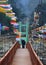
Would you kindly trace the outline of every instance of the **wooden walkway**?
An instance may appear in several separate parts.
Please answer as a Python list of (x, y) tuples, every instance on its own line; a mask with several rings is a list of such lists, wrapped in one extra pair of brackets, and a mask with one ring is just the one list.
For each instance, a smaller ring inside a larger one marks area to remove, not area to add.
[(13, 59), (12, 65), (32, 65), (31, 58), (30, 60), (30, 55), (28, 49), (24, 48), (26, 49), (23, 49), (21, 48), (17, 50), (15, 55)]

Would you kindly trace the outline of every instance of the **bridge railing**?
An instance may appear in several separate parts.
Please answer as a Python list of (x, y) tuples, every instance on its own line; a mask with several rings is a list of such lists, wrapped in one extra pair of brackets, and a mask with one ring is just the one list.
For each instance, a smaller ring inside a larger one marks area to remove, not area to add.
[(28, 49), (30, 53), (30, 55), (32, 62), (33, 65), (43, 65), (39, 58), (35, 52), (31, 44), (29, 42), (26, 46)]
[(18, 42), (14, 44), (9, 50), (0, 60), (0, 65), (10, 65), (12, 62), (12, 60), (17, 49), (21, 47), (20, 46), (18, 43)]

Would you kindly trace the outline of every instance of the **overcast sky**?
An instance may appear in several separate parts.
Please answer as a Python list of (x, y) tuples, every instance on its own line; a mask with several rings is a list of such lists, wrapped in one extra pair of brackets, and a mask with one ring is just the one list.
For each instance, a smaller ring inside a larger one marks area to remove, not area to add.
[[(40, 0), (18, 0), (18, 3), (17, 1), (16, 5), (18, 8), (21, 7), (23, 12), (27, 15), (30, 15), (34, 10), (37, 5), (38, 5), (39, 1)], [(16, 1), (17, 0), (15, 0), (15, 1)]]

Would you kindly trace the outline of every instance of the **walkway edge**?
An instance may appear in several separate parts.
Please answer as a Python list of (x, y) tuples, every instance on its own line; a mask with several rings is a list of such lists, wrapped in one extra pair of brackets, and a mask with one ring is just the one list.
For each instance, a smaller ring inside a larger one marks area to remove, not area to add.
[(26, 46), (28, 49), (30, 53), (30, 55), (32, 62), (33, 65), (43, 65), (43, 63), (42, 63), (37, 55), (34, 50), (31, 44), (32, 43), (27, 43), (27, 46)]
[(14, 42), (16, 43), (14, 44), (13, 45), (9, 50), (4, 56), (4, 58), (3, 56), (0, 60), (0, 65), (10, 65), (11, 62), (15, 53), (18, 48), (20, 48), (20, 44), (19, 46), (18, 42)]

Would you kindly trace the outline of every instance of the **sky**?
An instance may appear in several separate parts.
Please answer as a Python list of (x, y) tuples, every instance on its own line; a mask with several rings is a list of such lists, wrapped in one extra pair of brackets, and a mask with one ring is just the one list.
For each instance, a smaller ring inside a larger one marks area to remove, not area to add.
[(24, 12), (27, 16), (29, 15), (34, 11), (39, 2), (39, 0), (18, 0), (18, 2), (16, 2), (17, 9), (18, 8), (22, 7), (21, 8), (23, 13)]

